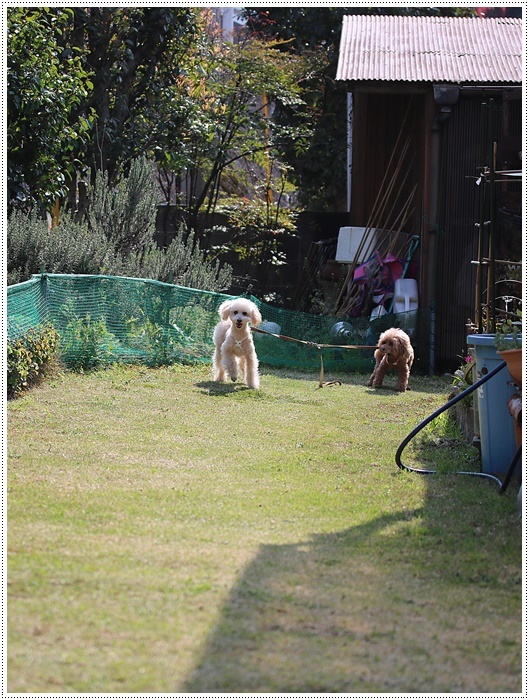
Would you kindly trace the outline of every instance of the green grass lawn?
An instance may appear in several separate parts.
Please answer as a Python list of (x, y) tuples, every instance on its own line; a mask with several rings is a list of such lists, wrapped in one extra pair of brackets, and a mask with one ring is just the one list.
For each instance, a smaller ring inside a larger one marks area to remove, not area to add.
[(522, 523), (516, 512), (517, 485), (513, 482), (503, 496), (490, 480), (446, 474), (449, 469), (476, 469), (473, 451), (456, 440), (438, 441), (432, 451), (419, 443), (405, 452), (405, 463), (421, 466), (424, 458), (443, 464), (443, 475), (423, 476), (398, 470), (393, 459), (398, 445), (414, 426), (446, 401), (448, 379), (411, 376), (412, 392), (367, 389), (367, 376), (342, 376), (342, 385), (318, 389), (318, 374), (263, 370), (261, 391), (212, 383), (209, 366), (160, 368), (115, 368), (86, 375), (62, 374), (8, 406), (8, 693), (328, 692), (333, 693), (507, 693), (522, 692)]

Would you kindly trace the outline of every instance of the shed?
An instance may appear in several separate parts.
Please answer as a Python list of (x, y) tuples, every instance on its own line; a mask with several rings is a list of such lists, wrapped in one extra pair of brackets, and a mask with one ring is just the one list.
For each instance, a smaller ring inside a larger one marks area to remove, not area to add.
[[(494, 255), (521, 262), (521, 178), (513, 178), (487, 189), (483, 172), (522, 171), (522, 20), (518, 18), (417, 17), (372, 15), (344, 16), (336, 78), (348, 85), (348, 169), (349, 225), (365, 227), (379, 204), (381, 192), (387, 186), (389, 169), (400, 185), (391, 191), (393, 211), (401, 211), (406, 201), (411, 202), (404, 230), (421, 238), (418, 255), (420, 307), (431, 309), (431, 334), (428, 348), (422, 348), (423, 365), (433, 372), (454, 371), (466, 347), (467, 324), (486, 311), (478, 279), (484, 269), (478, 248), (484, 215), (494, 209), (496, 221)], [(379, 213), (381, 220), (392, 218)]]

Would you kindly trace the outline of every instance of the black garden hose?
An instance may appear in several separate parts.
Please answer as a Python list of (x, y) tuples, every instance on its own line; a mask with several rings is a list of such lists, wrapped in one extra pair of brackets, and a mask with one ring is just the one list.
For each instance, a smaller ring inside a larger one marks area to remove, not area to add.
[[(503, 369), (507, 365), (504, 360), (493, 369), (482, 377), (469, 387), (442, 406), (416, 426), (407, 437), (403, 440), (398, 449), (395, 456), (396, 463), (399, 468), (408, 471), (423, 474), (436, 474), (435, 470), (422, 469), (410, 467), (404, 464), (401, 459), (402, 452), (411, 440), (429, 423), (442, 413), (473, 392)], [(456, 474), (473, 476), (491, 479), (497, 483), (500, 487), (500, 491), (505, 490), (501, 480), (493, 475), (482, 472), (457, 471)], [(518, 450), (513, 460), (513, 464), (509, 470), (509, 478), (521, 454), (521, 450)], [(505, 479), (505, 486), (509, 482)]]

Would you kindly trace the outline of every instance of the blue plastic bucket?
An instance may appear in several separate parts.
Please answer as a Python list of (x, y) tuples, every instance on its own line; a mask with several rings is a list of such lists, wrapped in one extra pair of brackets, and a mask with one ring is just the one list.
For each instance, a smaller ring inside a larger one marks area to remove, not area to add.
[[(516, 387), (511, 385), (512, 380), (507, 368), (505, 366), (500, 372), (476, 390), (478, 404), (481, 451), (482, 471), (500, 477), (506, 474), (516, 451), (516, 440), (513, 419), (508, 408), (508, 401), (511, 395), (518, 391)], [(477, 334), (467, 336), (467, 343), (475, 348), (476, 368), (478, 379), (495, 368), (503, 361), (496, 351), (493, 334)]]

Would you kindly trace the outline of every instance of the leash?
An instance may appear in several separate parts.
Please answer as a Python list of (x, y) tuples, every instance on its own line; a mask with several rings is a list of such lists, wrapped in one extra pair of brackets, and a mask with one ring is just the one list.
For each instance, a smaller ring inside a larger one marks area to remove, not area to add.
[(250, 326), (252, 332), (271, 336), (280, 339), (305, 345), (314, 348), (319, 352), (320, 358), (320, 367), (319, 388), (326, 386), (338, 385), (341, 386), (342, 382), (338, 380), (327, 381), (323, 381), (324, 376), (323, 349), (329, 348), (338, 349), (376, 349), (377, 346), (357, 345), (346, 345), (324, 344), (316, 343), (309, 341), (293, 338), (285, 335), (273, 333), (265, 330)]

